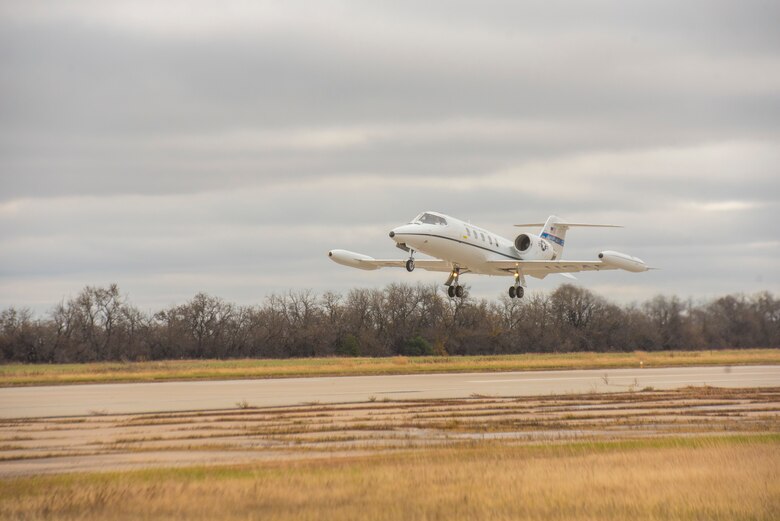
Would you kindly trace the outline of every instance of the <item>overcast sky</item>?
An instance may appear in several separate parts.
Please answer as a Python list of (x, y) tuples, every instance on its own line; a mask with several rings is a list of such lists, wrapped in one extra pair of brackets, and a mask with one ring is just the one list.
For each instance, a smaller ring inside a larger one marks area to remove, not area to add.
[[(353, 270), (328, 261), (327, 250), (340, 247), (380, 257), (402, 258), (386, 233), (424, 210), (440, 210), (512, 238), (514, 222), (541, 221), (553, 213), (571, 220), (623, 224), (626, 229), (570, 231), (564, 257), (594, 260), (601, 249), (626, 251), (663, 270), (640, 274), (613, 272), (579, 274), (579, 284), (619, 302), (641, 301), (659, 293), (702, 299), (733, 292), (780, 291), (780, 3), (774, 1), (508, 2), (384, 2), (8, 1), (0, 3), (0, 307), (25, 306), (42, 313), (87, 285), (117, 284), (144, 311), (182, 303), (201, 290), (240, 304), (260, 303), (270, 293), (304, 289), (345, 291), (353, 287), (381, 287), (395, 281), (445, 282), (441, 273)], [(463, 277), (479, 297), (498, 298), (510, 284), (510, 278)], [(531, 291), (548, 291), (566, 280), (553, 275), (542, 281), (529, 279)]]

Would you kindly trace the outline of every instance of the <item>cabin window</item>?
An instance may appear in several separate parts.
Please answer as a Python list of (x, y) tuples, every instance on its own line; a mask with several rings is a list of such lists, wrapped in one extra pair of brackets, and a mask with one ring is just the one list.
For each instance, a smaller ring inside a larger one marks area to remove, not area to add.
[(484, 233), (480, 233), (482, 241), (485, 242), (486, 238), (485, 240), (485, 236)]
[(471, 235), (470, 230), (467, 228), (465, 228), (467, 236), (470, 237)]

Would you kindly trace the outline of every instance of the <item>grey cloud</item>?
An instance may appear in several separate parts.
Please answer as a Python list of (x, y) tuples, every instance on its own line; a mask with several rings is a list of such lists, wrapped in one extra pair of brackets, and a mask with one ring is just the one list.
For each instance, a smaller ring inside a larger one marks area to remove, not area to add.
[[(323, 253), (334, 246), (381, 256), (399, 256), (385, 233), (425, 208), (470, 219), (508, 237), (513, 222), (559, 214), (567, 218), (625, 223), (627, 230), (576, 235), (570, 238), (566, 256), (593, 257), (601, 246), (627, 250), (665, 268), (662, 274), (583, 276), (583, 283), (629, 300), (658, 291), (700, 295), (739, 290), (778, 289), (778, 233), (769, 225), (779, 219), (780, 37), (775, 25), (780, 9), (774, 2), (534, 3), (530, 2), (441, 2), (343, 3), (336, 7), (317, 2), (239, 3), (218, 10), (197, 1), (183, 7), (155, 2), (58, 2), (3, 4), (0, 15), (0, 304), (43, 305), (88, 283), (117, 281), (150, 306), (204, 290), (246, 302), (288, 287), (339, 289), (408, 279), (405, 273), (361, 273), (328, 263)], [(503, 290), (503, 279), (474, 280), (475, 291), (487, 296)], [(440, 276), (414, 273), (414, 278), (438, 283)], [(546, 290), (558, 283), (547, 279), (533, 287)], [(735, 271), (728, 258), (747, 268)]]

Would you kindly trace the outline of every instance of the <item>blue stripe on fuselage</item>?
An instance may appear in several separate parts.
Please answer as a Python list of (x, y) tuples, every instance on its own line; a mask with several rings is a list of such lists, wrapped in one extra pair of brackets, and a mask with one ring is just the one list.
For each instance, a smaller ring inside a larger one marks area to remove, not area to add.
[(547, 239), (553, 242), (562, 246), (564, 245), (564, 240), (556, 236), (552, 235), (547, 232), (545, 232), (541, 234), (541, 238)]
[(429, 233), (399, 233), (394, 236), (398, 238), (405, 236), (425, 236), (438, 238), (447, 240), (473, 247), (493, 253), (497, 254), (512, 260), (523, 261), (519, 256), (514, 256), (477, 244), (470, 243), (466, 241), (442, 235)]

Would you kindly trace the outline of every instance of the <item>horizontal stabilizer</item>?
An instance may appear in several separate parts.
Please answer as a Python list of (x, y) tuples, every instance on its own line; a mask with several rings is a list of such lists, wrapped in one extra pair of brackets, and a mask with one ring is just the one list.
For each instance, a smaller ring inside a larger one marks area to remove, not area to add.
[[(591, 227), (614, 228), (620, 228), (624, 227), (620, 225), (606, 224), (579, 223), (559, 222), (555, 222), (553, 226), (560, 227), (564, 227), (568, 228), (575, 227)], [(524, 224), (515, 224), (514, 227), (536, 227), (543, 226), (547, 223), (528, 223)]]

